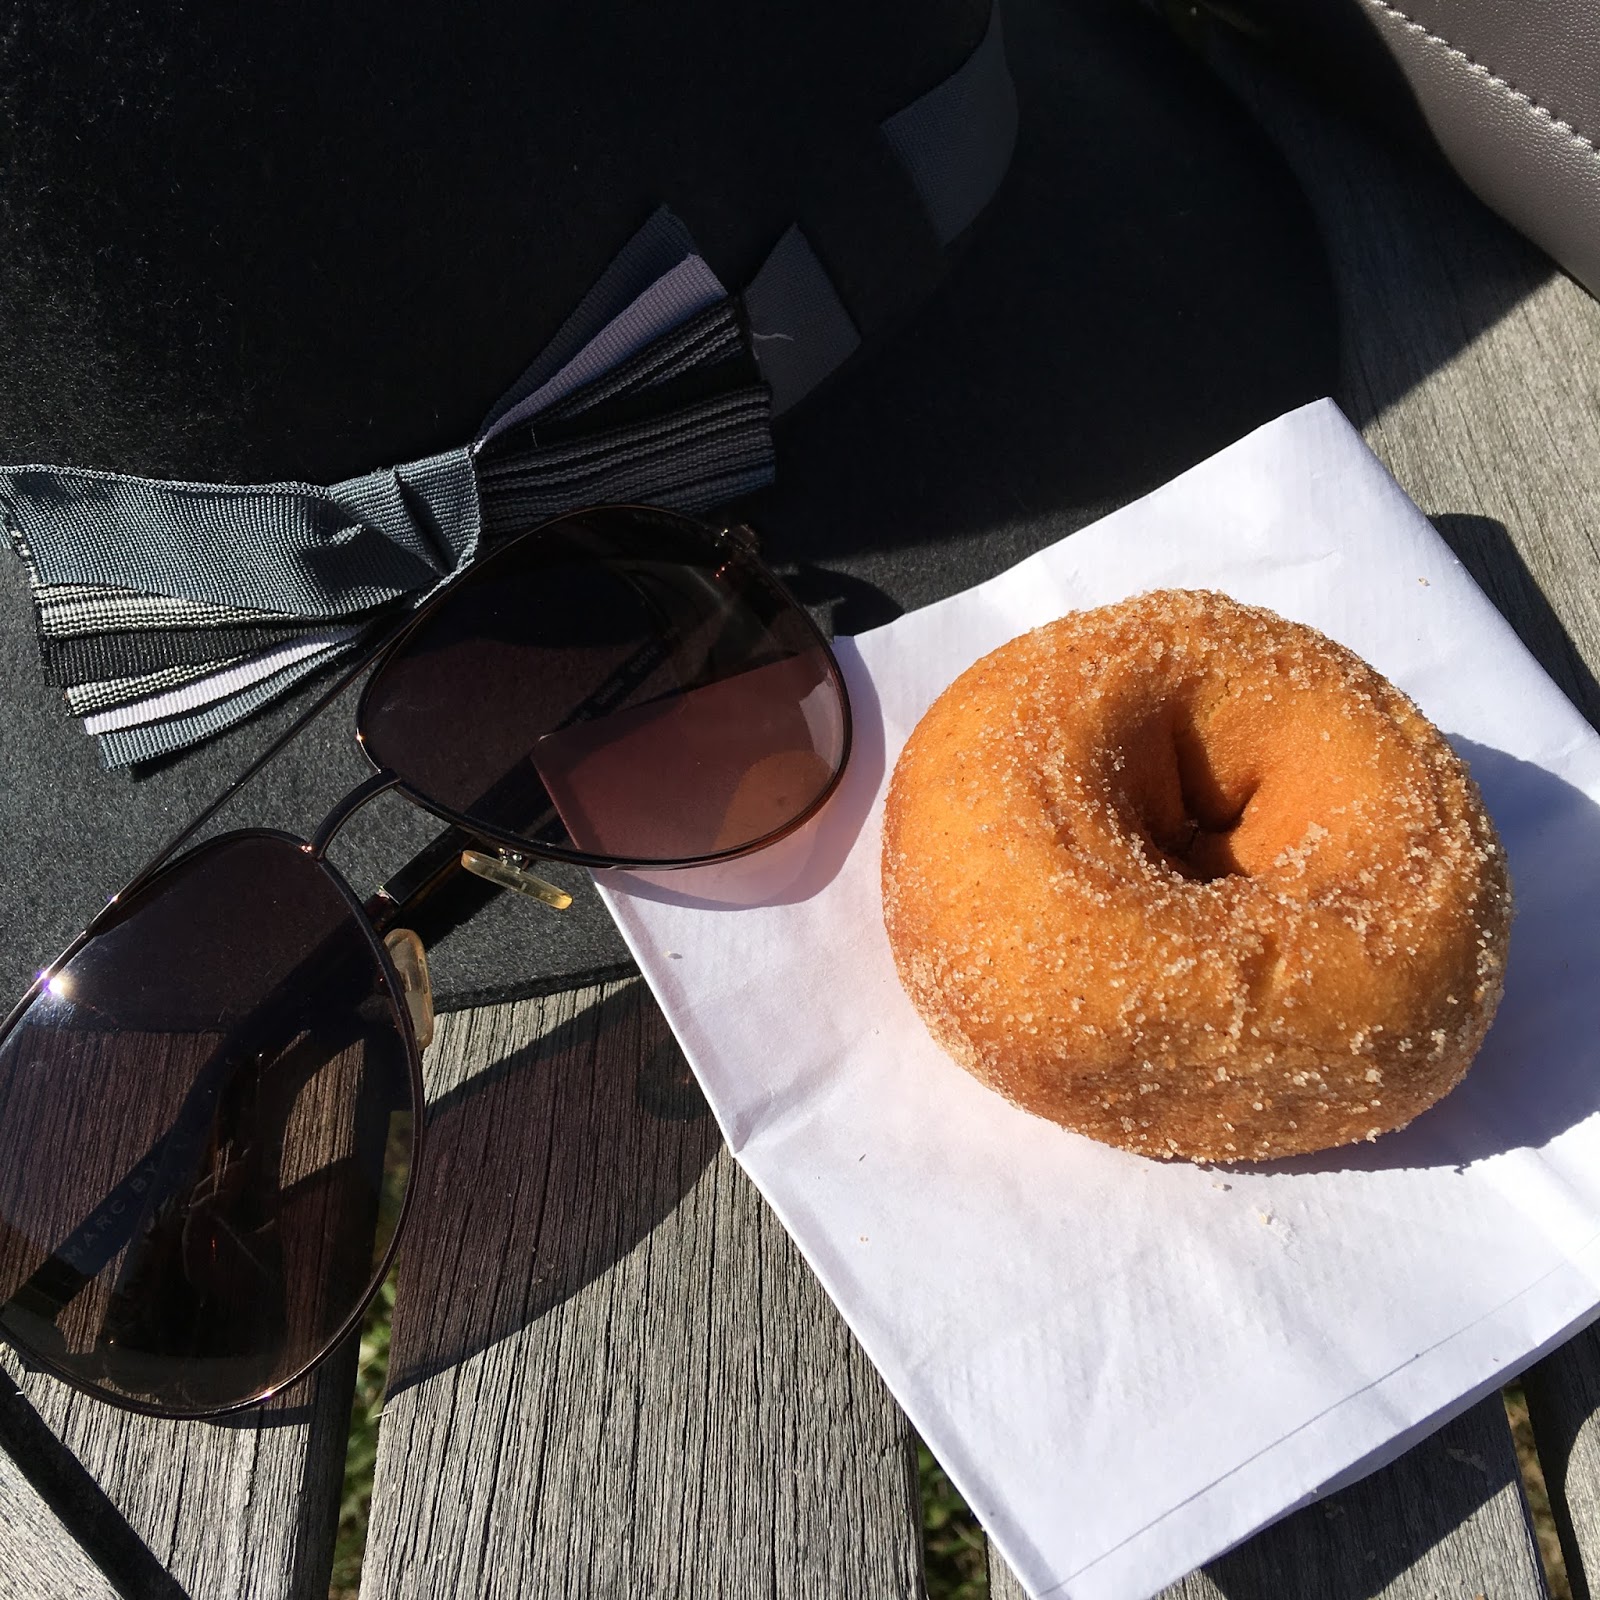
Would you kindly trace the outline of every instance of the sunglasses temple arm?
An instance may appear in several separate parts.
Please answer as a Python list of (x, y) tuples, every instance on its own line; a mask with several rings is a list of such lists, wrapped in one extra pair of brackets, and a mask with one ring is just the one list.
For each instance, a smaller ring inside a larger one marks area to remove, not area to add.
[(407, 925), (427, 900), (461, 873), (460, 859), (463, 852), (481, 843), (476, 837), (457, 827), (451, 825), (384, 883), (364, 904), (366, 916), (380, 937), (404, 921)]

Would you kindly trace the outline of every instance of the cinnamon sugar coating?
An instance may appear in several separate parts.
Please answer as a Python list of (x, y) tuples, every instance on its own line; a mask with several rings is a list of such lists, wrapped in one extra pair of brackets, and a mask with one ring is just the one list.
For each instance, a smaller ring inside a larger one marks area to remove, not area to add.
[(1410, 701), (1358, 657), (1314, 630), (1211, 592), (1163, 591), (1059, 620), (1002, 646), (959, 677), (927, 712), (900, 756), (887, 799), (883, 862), (884, 915), (900, 978), (934, 1039), (960, 1064), (1019, 1106), (1104, 1142), (1155, 1157), (1223, 1161), (1275, 1158), (1371, 1138), (1404, 1125), (1460, 1081), (1485, 1035), (1500, 996), (1512, 905), (1503, 851), (1464, 763)]

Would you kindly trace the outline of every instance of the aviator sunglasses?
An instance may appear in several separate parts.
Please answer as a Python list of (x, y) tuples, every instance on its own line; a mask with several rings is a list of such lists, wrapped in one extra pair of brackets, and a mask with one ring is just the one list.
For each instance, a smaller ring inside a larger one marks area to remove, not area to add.
[[(350, 1335), (389, 1268), (405, 1213), (423, 1127), (420, 1055), (433, 1030), (424, 951), (405, 919), (424, 897), (463, 869), (560, 904), (564, 897), (529, 868), (540, 858), (599, 867), (668, 868), (708, 864), (769, 846), (813, 816), (840, 780), (852, 736), (843, 678), (822, 633), (755, 554), (753, 536), (656, 509), (608, 506), (563, 516), (507, 542), (432, 597), (379, 653), (358, 702), (356, 735), (374, 769), (305, 840), (272, 830), (231, 831), (180, 851), (222, 803), (220, 799), (114, 899), (18, 1004), (0, 1030), (0, 1333), (32, 1361), (95, 1397), (169, 1418), (215, 1415), (258, 1402), (302, 1376)], [(451, 826), (364, 903), (325, 857), (335, 834), (369, 800), (393, 789)]]

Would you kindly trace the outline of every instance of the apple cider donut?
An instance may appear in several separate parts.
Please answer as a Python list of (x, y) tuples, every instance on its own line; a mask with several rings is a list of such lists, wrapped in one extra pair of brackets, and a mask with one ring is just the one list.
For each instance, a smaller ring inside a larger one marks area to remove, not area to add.
[(898, 760), (887, 799), (883, 856), (884, 916), (900, 979), (936, 1042), (978, 1078), (1020, 1106), (1093, 1138), (1150, 1156), (1227, 1162), (1280, 1157), (1370, 1138), (1402, 1126), (1459, 1082), (1485, 1035), (1501, 992), (1511, 906), (1504, 854), (1467, 767), (1413, 704), (1356, 655), (1312, 629), (1212, 592), (1163, 591), (1064, 618), (1006, 644), (962, 674), (925, 714)]

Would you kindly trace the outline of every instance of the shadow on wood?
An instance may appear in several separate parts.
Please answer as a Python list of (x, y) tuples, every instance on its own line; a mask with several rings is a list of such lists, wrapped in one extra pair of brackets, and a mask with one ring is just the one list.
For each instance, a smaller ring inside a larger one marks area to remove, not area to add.
[(1533, 1600), (1545, 1592), (1502, 1401), (1494, 1394), (1384, 1470), (1293, 1514), (1242, 1549), (1219, 1558), (1169, 1594), (1168, 1600), (1219, 1594), (1229, 1600), (1370, 1600), (1395, 1586), (1397, 1595), (1485, 1593), (1499, 1600)]
[(1524, 1374), (1524, 1386), (1535, 1438), (1574, 1600), (1590, 1600), (1600, 1589), (1600, 1326), (1593, 1326)]
[(402, 1246), (398, 1300), (413, 1313), (396, 1319), (389, 1382), (391, 1395), (457, 1363), (527, 1325), (607, 1271), (671, 1212), (715, 1154), (721, 1138), (675, 1041), (642, 984), (629, 984), (508, 1055), (495, 1051), (494, 1013), (466, 1017), (428, 1064), (443, 1093), (432, 1103), (406, 1243)]
[(1358, 428), (1365, 425), (1446, 366), (1486, 330), (1495, 326), (1557, 274), (1543, 253), (1488, 210), (1440, 160), (1384, 136), (1353, 113), (1369, 105), (1335, 105), (1239, 38), (1216, 31), (1207, 58), (1275, 143), (1311, 205), (1337, 298), (1340, 376), (1334, 395)]
[(1481, 515), (1446, 513), (1430, 516), (1433, 525), (1555, 683), (1596, 728), (1600, 730), (1600, 686), (1527, 565), (1503, 523)]
[(425, 1179), (423, 1227), (402, 1267), (363, 1574), (364, 1592), (387, 1597), (666, 1594), (686, 1600), (817, 1594), (833, 1600), (914, 1600), (922, 1585), (914, 1471), (906, 1422), (772, 1213), (727, 1154), (642, 982), (555, 998), (449, 1020), (430, 1068), (441, 1081), (466, 1080), (439, 1103), (444, 1130)]
[[(187, 1600), (183, 1587), (170, 1575), (93, 1477), (42, 1420), (7, 1373), (0, 1370), (0, 1445), (80, 1549), (93, 1562), (118, 1594), (145, 1600)], [(0, 1563), (0, 1580), (5, 1576), (4, 1563)]]

